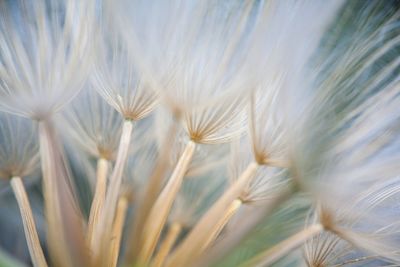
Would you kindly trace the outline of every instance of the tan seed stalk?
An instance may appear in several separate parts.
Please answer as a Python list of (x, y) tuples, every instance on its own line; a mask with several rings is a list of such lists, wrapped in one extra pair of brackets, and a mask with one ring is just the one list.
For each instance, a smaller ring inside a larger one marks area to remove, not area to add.
[(93, 247), (92, 248), (95, 257), (99, 256), (100, 249), (106, 249), (106, 244), (110, 243), (111, 231), (114, 217), (117, 206), (121, 183), (122, 183), (122, 176), (125, 164), (127, 159), (131, 138), (133, 127), (133, 122), (130, 120), (125, 120), (123, 126), (116, 160), (113, 171), (110, 178), (110, 183), (106, 195), (104, 207), (101, 213), (100, 220), (95, 229), (94, 230), (94, 234), (92, 240)]
[(61, 218), (59, 200), (57, 195), (58, 189), (56, 178), (58, 178), (58, 172), (54, 162), (57, 153), (54, 145), (53, 134), (53, 130), (50, 122), (46, 121), (39, 121), (39, 135), (40, 149), (41, 165), (43, 180), (43, 189), (46, 219), (48, 226), (48, 243), (57, 244), (50, 247), (50, 255), (53, 262), (61, 266), (67, 266), (71, 263), (65, 237), (63, 230), (63, 222)]
[(229, 210), (234, 200), (238, 198), (244, 189), (255, 175), (259, 165), (255, 162), (253, 162), (248, 165), (246, 169), (235, 182), (213, 205), (202, 217), (192, 230), (167, 261), (166, 267), (186, 266), (191, 259), (198, 257), (201, 252), (198, 248), (205, 248), (220, 228), (221, 227), (221, 223)]
[(211, 243), (217, 238), (220, 233), (230, 220), (236, 213), (239, 210), (243, 203), (240, 199), (235, 199), (230, 205), (228, 208), (220, 218), (220, 221), (215, 225), (217, 226), (213, 229), (214, 231), (208, 236), (208, 240), (198, 252), (199, 256), (204, 250), (206, 250)]
[(33, 264), (36, 267), (47, 267), (47, 264), (40, 243), (34, 219), (28, 197), (22, 181), (20, 177), (13, 177), (10, 182), (15, 196), (17, 200), (21, 215), (28, 247)]
[(241, 267), (257, 267), (270, 266), (291, 251), (305, 243), (308, 240), (314, 236), (322, 232), (324, 228), (322, 224), (314, 224), (309, 226), (298, 233), (281, 242), (273, 247), (263, 252), (262, 252), (243, 264)]
[(128, 205), (128, 200), (126, 196), (121, 196), (118, 202), (116, 214), (114, 223), (113, 225), (112, 236), (110, 264), (111, 265), (108, 266), (113, 267), (117, 266), (119, 253), (121, 242), (122, 233), (127, 211)]
[(159, 250), (155, 256), (153, 261), (151, 267), (162, 267), (166, 258), (174, 245), (181, 232), (182, 228), (181, 224), (177, 223), (174, 223), (169, 227), (168, 232), (165, 238), (161, 244)]
[(290, 199), (297, 189), (296, 187), (292, 186), (280, 191), (273, 199), (269, 200), (263, 204), (261, 208), (257, 210), (257, 212), (246, 210), (240, 215), (247, 220), (240, 221), (240, 223), (235, 224), (235, 232), (231, 235), (227, 235), (213, 244), (212, 250), (210, 250), (195, 262), (194, 266), (212, 266), (230, 252), (235, 247), (240, 243), (256, 229), (256, 226), (260, 223), (262, 219), (267, 217), (279, 207), (283, 203)]
[(94, 195), (90, 211), (88, 226), (87, 240), (91, 247), (93, 246), (93, 232), (96, 226), (99, 221), (100, 215), (101, 210), (104, 204), (106, 189), (107, 180), (108, 166), (108, 162), (105, 158), (100, 158), (97, 162), (96, 182), (96, 186)]
[(133, 229), (129, 234), (127, 245), (128, 250), (126, 256), (127, 262), (132, 263), (134, 259), (138, 254), (141, 246), (140, 242), (142, 239), (143, 228), (146, 220), (157, 197), (161, 190), (163, 178), (165, 174), (168, 169), (168, 160), (170, 151), (172, 148), (173, 142), (170, 141), (175, 139), (177, 132), (177, 122), (173, 121), (169, 128), (168, 133), (165, 138), (161, 147), (161, 151), (152, 175), (150, 177), (141, 201), (138, 207), (137, 215), (135, 215), (135, 219)]
[(166, 220), (181, 186), (183, 179), (193, 155), (196, 145), (193, 141), (188, 141), (188, 142), (172, 174), (166, 185), (157, 199), (152, 209), (151, 210), (145, 225), (141, 250), (139, 254), (139, 263), (144, 265), (149, 263), (150, 258), (153, 253)]

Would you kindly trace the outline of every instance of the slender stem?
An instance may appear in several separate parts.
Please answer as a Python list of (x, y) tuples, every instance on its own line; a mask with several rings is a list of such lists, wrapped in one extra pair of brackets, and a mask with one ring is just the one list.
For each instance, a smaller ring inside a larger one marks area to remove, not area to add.
[(107, 180), (108, 166), (108, 161), (100, 157), (97, 162), (97, 170), (96, 177), (97, 175), (95, 193), (93, 199), (90, 211), (88, 226), (88, 230), (87, 239), (88, 243), (92, 248), (93, 240), (93, 232), (96, 226), (99, 221), (100, 215), (101, 210), (104, 204), (106, 189)]
[(140, 243), (142, 239), (143, 227), (152, 207), (154, 204), (162, 188), (162, 182), (165, 174), (168, 169), (169, 158), (169, 154), (173, 146), (175, 138), (177, 133), (177, 122), (175, 121), (171, 123), (171, 124), (163, 142), (160, 153), (156, 165), (147, 185), (145, 191), (141, 200), (134, 218), (135, 218), (133, 229), (129, 234), (127, 242), (127, 246), (126, 261), (131, 264), (139, 253)]
[(128, 206), (128, 201), (127, 197), (124, 196), (120, 197), (120, 198), (118, 202), (116, 214), (115, 219), (113, 226), (112, 235), (111, 252), (110, 267), (114, 267), (117, 266), (122, 234)]
[(181, 224), (174, 222), (170, 227), (166, 236), (166, 237), (161, 244), (158, 252), (154, 258), (152, 262), (152, 267), (162, 267), (166, 258), (171, 250), (181, 232), (182, 228)]
[(269, 266), (277, 261), (291, 251), (305, 243), (307, 240), (320, 233), (324, 230), (323, 224), (313, 224), (294, 235), (283, 241), (271, 248), (263, 252), (262, 252), (243, 264), (241, 267), (258, 267)]
[(195, 265), (196, 266), (211, 266), (227, 255), (232, 249), (245, 240), (246, 237), (251, 233), (262, 220), (268, 216), (286, 201), (291, 198), (296, 191), (296, 187), (290, 186), (289, 188), (285, 188), (279, 192), (276, 196), (263, 203), (257, 210), (255, 213), (254, 210), (244, 210), (244, 213), (240, 215), (247, 220), (242, 220), (235, 224), (235, 232), (229, 232), (224, 238), (219, 240), (213, 244), (213, 249), (209, 251), (201, 257)]
[(215, 225), (215, 227), (209, 236), (207, 241), (203, 246), (198, 252), (198, 254), (200, 254), (205, 250), (206, 250), (211, 243), (215, 240), (226, 225), (230, 220), (236, 213), (242, 205), (244, 203), (239, 199), (235, 199), (230, 205), (227, 210), (226, 209), (220, 218), (219, 222)]
[(183, 179), (193, 155), (196, 146), (193, 141), (189, 141), (186, 146), (170, 178), (160, 194), (151, 210), (145, 225), (143, 236), (143, 241), (141, 250), (139, 254), (139, 263), (144, 265), (148, 264), (151, 256), (152, 256), (163, 227), (166, 221), (175, 199), (183, 181)]
[(37, 267), (47, 267), (47, 265), (42, 248), (41, 247), (34, 219), (29, 201), (28, 196), (26, 192), (22, 181), (20, 177), (13, 177), (11, 180), (11, 185), (15, 196), (17, 200), (23, 222), (24, 229), (31, 258), (34, 266)]
[(57, 244), (49, 247), (51, 259), (55, 264), (59, 264), (61, 266), (66, 266), (72, 262), (69, 259), (67, 246), (64, 231), (64, 225), (61, 218), (60, 205), (57, 182), (59, 171), (56, 165), (57, 151), (54, 138), (54, 134), (51, 123), (46, 120), (39, 122), (39, 133), (40, 151), (44, 200), (45, 208), (45, 214), (48, 227), (48, 244)]
[(354, 259), (351, 259), (334, 265), (331, 267), (339, 267), (347, 265), (354, 263), (359, 263), (363, 261), (373, 260), (375, 259), (379, 259), (380, 256), (378, 255), (369, 255), (371, 256), (366, 256)]
[[(123, 126), (116, 160), (110, 180), (105, 199), (104, 207), (101, 212), (100, 221), (94, 230), (92, 241), (93, 246), (92, 250), (96, 259), (100, 254), (100, 250), (104, 249), (107, 250), (106, 246), (109, 242), (111, 237), (111, 231), (120, 191), (120, 187), (122, 182), (122, 176), (128, 154), (133, 126), (133, 122), (129, 120), (125, 120)], [(106, 255), (107, 253), (105, 252), (101, 254)]]
[(238, 198), (255, 174), (259, 166), (256, 162), (252, 162), (240, 176), (236, 181), (214, 204), (202, 217), (192, 230), (167, 261), (166, 266), (168, 267), (183, 266), (188, 266), (187, 262), (197, 257), (202, 252), (198, 249), (205, 247), (215, 233), (215, 228), (217, 230), (224, 216), (234, 200)]
[(42, 173), (43, 179), (43, 191), (45, 203), (45, 211), (47, 222), (49, 226), (53, 225), (54, 221), (50, 221), (57, 216), (51, 216), (52, 212), (57, 210), (55, 206), (57, 201), (56, 194), (57, 188), (55, 184), (55, 171), (52, 167), (51, 160), (55, 154), (52, 146), (50, 140), (49, 127), (46, 122), (41, 122), (40, 125), (39, 130), (41, 162)]

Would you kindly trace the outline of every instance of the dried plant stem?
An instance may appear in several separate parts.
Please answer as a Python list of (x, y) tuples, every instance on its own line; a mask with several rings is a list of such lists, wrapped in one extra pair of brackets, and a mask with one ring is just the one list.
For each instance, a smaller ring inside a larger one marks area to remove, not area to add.
[(15, 196), (17, 200), (21, 215), (23, 223), (26, 238), (31, 258), (34, 266), (37, 267), (47, 267), (47, 264), (40, 243), (33, 215), (27, 194), (24, 187), (23, 183), (20, 177), (13, 177), (10, 182)]
[(198, 248), (205, 248), (207, 245), (221, 226), (221, 223), (227, 212), (231, 207), (233, 201), (239, 197), (243, 190), (256, 173), (259, 166), (256, 162), (252, 162), (240, 176), (236, 181), (214, 204), (202, 217), (185, 239), (179, 246), (167, 261), (166, 267), (187, 266), (188, 261), (194, 259), (199, 256), (201, 252)]
[(60, 204), (58, 193), (57, 177), (59, 179), (58, 175), (60, 170), (56, 166), (57, 149), (55, 146), (54, 135), (51, 123), (46, 120), (39, 123), (39, 133), (40, 149), (41, 163), (43, 182), (43, 190), (45, 206), (45, 214), (48, 226), (48, 242), (57, 245), (49, 247), (52, 260), (56, 265), (65, 266), (72, 264), (68, 253), (68, 248), (64, 231), (63, 219), (61, 219)]
[[(51, 242), (51, 240), (55, 241), (57, 237), (55, 236), (54, 227), (60, 220), (60, 214), (56, 211), (59, 210), (57, 207), (58, 200), (56, 196), (57, 188), (54, 177), (55, 177), (55, 172), (53, 167), (52, 169), (51, 159), (54, 154), (50, 141), (49, 127), (46, 122), (40, 122), (39, 132), (41, 160), (42, 169), (43, 177), (43, 189), (45, 209), (45, 214), (48, 226), (49, 226), (48, 241)], [(50, 249), (50, 252), (53, 257), (61, 257), (60, 254), (62, 255), (60, 246), (56, 246)], [(53, 253), (51, 250), (53, 248)]]
[(213, 249), (205, 255), (202, 256), (194, 266), (211, 266), (217, 262), (230, 252), (233, 248), (243, 241), (256, 227), (262, 220), (268, 216), (285, 202), (289, 200), (295, 193), (297, 189), (295, 186), (291, 186), (282, 190), (275, 196), (262, 204), (255, 214), (253, 210), (246, 210), (240, 215), (247, 220), (242, 220), (235, 224), (235, 231), (225, 235), (223, 239), (218, 240), (217, 242), (213, 244)]
[(333, 265), (332, 267), (340, 267), (348, 265), (355, 263), (359, 263), (365, 261), (367, 261), (375, 259), (379, 259), (379, 256), (377, 255), (372, 255), (370, 256), (366, 256), (358, 258), (345, 261), (344, 262)]
[(100, 212), (104, 204), (106, 189), (107, 180), (108, 166), (108, 161), (100, 157), (97, 162), (96, 185), (95, 191), (90, 211), (88, 226), (87, 239), (88, 243), (92, 248), (93, 240), (93, 232), (96, 226), (99, 221), (100, 216)]
[(151, 208), (156, 200), (161, 190), (162, 186), (162, 182), (165, 174), (168, 168), (169, 154), (172, 148), (174, 142), (170, 140), (175, 140), (177, 132), (177, 122), (173, 121), (169, 127), (168, 133), (165, 138), (161, 147), (161, 151), (157, 161), (156, 165), (147, 185), (145, 191), (138, 207), (137, 215), (135, 213), (135, 219), (133, 229), (129, 234), (129, 237), (127, 243), (127, 253), (126, 258), (127, 262), (132, 263), (134, 259), (137, 255), (141, 246), (140, 242), (142, 239), (143, 228), (146, 220), (150, 212)]
[(186, 146), (170, 178), (160, 194), (151, 210), (145, 225), (141, 250), (139, 254), (139, 263), (144, 265), (148, 264), (153, 253), (162, 230), (177, 194), (181, 186), (185, 173), (194, 153), (196, 145), (193, 141), (189, 141)]
[(207, 249), (210, 244), (215, 240), (226, 225), (230, 220), (236, 213), (242, 205), (243, 204), (242, 200), (238, 199), (235, 199), (230, 205), (228, 208), (220, 218), (219, 222), (215, 225), (217, 226), (212, 230), (214, 230), (208, 237), (208, 239), (201, 249), (199, 249), (198, 254), (202, 253), (203, 251)]
[(181, 232), (182, 228), (181, 224), (177, 223), (173, 223), (169, 228), (166, 236), (162, 243), (161, 242), (160, 248), (153, 261), (151, 267), (162, 267), (166, 258), (174, 245)]
[(324, 228), (322, 224), (314, 224), (309, 226), (298, 233), (292, 236), (271, 248), (263, 252), (262, 252), (243, 264), (241, 267), (256, 267), (269, 266), (277, 261), (282, 257), (294, 249), (301, 245), (309, 239), (318, 234), (322, 232)]
[[(116, 210), (122, 181), (122, 175), (127, 158), (130, 144), (133, 127), (133, 122), (130, 120), (125, 120), (122, 130), (116, 161), (111, 175), (108, 189), (106, 194), (104, 206), (101, 213), (99, 222), (94, 230), (92, 241), (93, 246), (92, 248), (95, 258), (99, 255), (101, 249), (106, 249), (105, 246), (110, 242), (112, 225)], [(107, 255), (104, 251), (103, 255)]]
[(113, 226), (112, 235), (111, 247), (110, 256), (110, 267), (114, 267), (117, 266), (122, 234), (128, 206), (128, 200), (126, 196), (122, 196), (119, 200), (117, 206), (116, 214), (115, 219)]

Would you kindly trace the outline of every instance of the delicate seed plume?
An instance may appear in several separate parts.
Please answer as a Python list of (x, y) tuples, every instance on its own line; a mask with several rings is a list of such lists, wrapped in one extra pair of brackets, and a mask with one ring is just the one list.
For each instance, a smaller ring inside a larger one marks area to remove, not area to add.
[(130, 52), (117, 35), (108, 32), (104, 28), (102, 39), (98, 45), (98, 57), (92, 79), (95, 88), (106, 101), (122, 115), (125, 119), (138, 121), (148, 115), (154, 108), (157, 102), (156, 94), (141, 76), (139, 70), (129, 56)]
[(5, 111), (37, 119), (42, 119), (57, 111), (67, 103), (78, 93), (87, 77), (91, 62), (90, 38), (92, 23), (92, 18), (90, 6), (91, 1), (84, 2), (74, 1), (47, 1), (41, 0), (34, 3), (24, 1), (2, 2), (0, 8), (0, 71), (1, 75), (0, 90), (0, 108)]
[[(124, 266), (147, 267), (219, 267), (294, 266), (321, 267), (400, 265), (400, 221), (399, 210), (400, 188), (400, 16), (398, 0), (373, 1), (315, 0), (191, 0), (0, 0), (0, 176), (1, 180), (0, 217), (0, 251), (4, 249), (35, 267), (111, 267)], [(28, 250), (20, 250), (20, 241), (7, 239), (15, 228), (5, 221), (22, 221)], [(9, 211), (16, 206), (7, 202), (15, 197), (22, 218), (12, 218)], [(46, 240), (39, 240), (36, 223), (46, 232)], [(31, 179), (32, 186), (25, 188), (23, 182), (32, 176), (42, 179)], [(45, 222), (36, 221), (34, 215), (43, 211)], [(4, 198), (12, 190), (13, 198)], [(0, 252), (0, 265), (5, 265)]]
[(3, 113), (0, 113), (0, 177), (3, 179), (9, 179), (15, 176), (22, 177), (33, 175), (39, 170), (39, 149), (37, 133), (37, 126), (28, 119), (22, 118), (16, 116)]
[(65, 111), (65, 118), (67, 123), (66, 127), (68, 131), (67, 136), (72, 138), (81, 148), (89, 154), (97, 158), (103, 158), (110, 161), (114, 160), (118, 146), (123, 120), (119, 114), (102, 99), (92, 87), (88, 87), (81, 92), (73, 101)]

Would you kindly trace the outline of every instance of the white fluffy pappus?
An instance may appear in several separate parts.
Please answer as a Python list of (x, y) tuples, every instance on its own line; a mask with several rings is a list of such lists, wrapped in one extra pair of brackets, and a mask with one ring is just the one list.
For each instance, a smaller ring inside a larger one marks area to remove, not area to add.
[(110, 32), (105, 26), (100, 33), (101, 37), (97, 45), (97, 58), (96, 63), (92, 77), (94, 87), (106, 101), (126, 119), (133, 120), (139, 120), (147, 116), (155, 107), (157, 103), (157, 97), (156, 93), (142, 77), (140, 71), (130, 56), (130, 51), (122, 41), (118, 34)]
[(39, 169), (39, 147), (37, 133), (37, 126), (28, 119), (1, 112), (0, 115), (0, 177), (3, 179), (9, 179), (15, 176), (22, 177), (34, 174)]
[(64, 122), (59, 126), (64, 126), (69, 137), (85, 151), (92, 156), (105, 159), (111, 161), (115, 159), (116, 154), (122, 129), (123, 119), (118, 112), (107, 103), (94, 89), (91, 85), (88, 85), (71, 103), (65, 110), (63, 113)]
[(1, 110), (36, 119), (43, 119), (60, 109), (76, 95), (82, 87), (91, 65), (91, 57), (90, 40), (93, 14), (89, 8), (93, 1), (60, 1), (56, 0), (48, 1), (39, 0), (34, 2), (20, 1), (2, 2), (0, 6), (0, 106)]
[[(115, 8), (122, 13), (121, 22), (131, 27), (121, 33), (133, 52), (133, 56), (160, 96), (161, 100), (168, 106), (174, 115), (183, 118), (184, 126), (192, 140), (201, 143), (215, 143), (226, 142), (242, 132), (245, 117), (243, 112), (248, 84), (243, 66), (245, 58), (245, 50), (248, 40), (246, 29), (250, 23), (252, 4), (205, 1), (194, 3), (179, 1), (169, 3), (162, 1), (137, 1), (127, 4), (122, 1), (125, 5), (117, 4)], [(119, 5), (124, 7), (123, 11), (118, 9)]]

